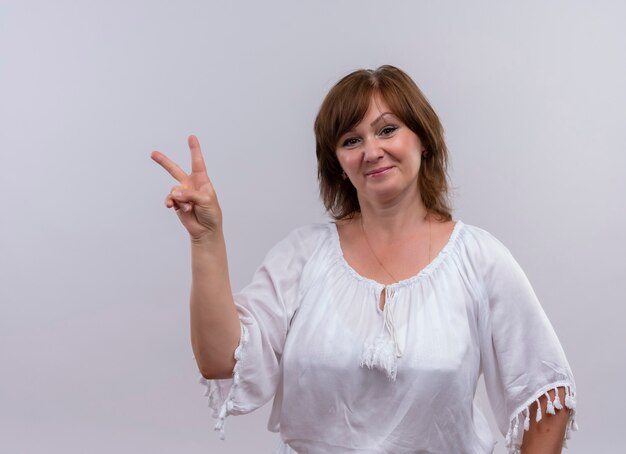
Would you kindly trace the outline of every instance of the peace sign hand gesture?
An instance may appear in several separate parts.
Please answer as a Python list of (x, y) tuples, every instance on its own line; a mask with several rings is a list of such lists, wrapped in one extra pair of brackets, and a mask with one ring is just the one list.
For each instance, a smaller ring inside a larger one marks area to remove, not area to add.
[(222, 225), (222, 215), (215, 191), (207, 174), (204, 161), (198, 139), (192, 134), (188, 139), (188, 144), (191, 152), (192, 170), (188, 176), (180, 167), (161, 152), (157, 151), (152, 152), (151, 158), (161, 166), (181, 184), (172, 188), (165, 200), (165, 207), (174, 208), (181, 222), (187, 230), (192, 241), (200, 241), (209, 234), (217, 233)]

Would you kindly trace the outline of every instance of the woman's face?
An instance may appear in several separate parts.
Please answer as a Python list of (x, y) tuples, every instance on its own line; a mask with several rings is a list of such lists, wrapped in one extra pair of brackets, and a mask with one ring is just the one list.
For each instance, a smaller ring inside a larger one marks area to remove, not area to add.
[(417, 183), (422, 153), (424, 148), (418, 136), (396, 117), (383, 99), (376, 94), (372, 98), (367, 112), (361, 122), (353, 129), (340, 137), (336, 150), (336, 155), (341, 166), (352, 184), (356, 188), (360, 204), (369, 202), (378, 203), (388, 203), (399, 197), (415, 195), (418, 191)]

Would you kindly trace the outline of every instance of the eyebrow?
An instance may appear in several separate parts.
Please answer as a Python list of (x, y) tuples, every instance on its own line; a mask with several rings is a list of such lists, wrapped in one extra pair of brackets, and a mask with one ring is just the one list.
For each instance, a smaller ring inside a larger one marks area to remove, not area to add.
[[(380, 114), (374, 121), (370, 123), (370, 127), (372, 127), (377, 123), (386, 115), (389, 115), (396, 116), (392, 113), (394, 112), (387, 111)], [(350, 130), (345, 132), (340, 138), (347, 134), (354, 132), (354, 128)]]
[(378, 122), (386, 115), (395, 115), (391, 112), (384, 112), (371, 123), (370, 124), (371, 127), (375, 125)]

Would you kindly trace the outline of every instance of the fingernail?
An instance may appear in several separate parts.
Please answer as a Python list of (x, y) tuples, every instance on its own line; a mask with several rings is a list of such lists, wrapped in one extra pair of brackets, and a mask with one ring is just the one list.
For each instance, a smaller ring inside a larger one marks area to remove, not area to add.
[(180, 191), (177, 191), (173, 192), (173, 195), (176, 197), (180, 197), (182, 196), (182, 192)]
[(191, 206), (186, 204), (184, 205), (183, 206), (183, 211), (188, 212), (191, 210)]

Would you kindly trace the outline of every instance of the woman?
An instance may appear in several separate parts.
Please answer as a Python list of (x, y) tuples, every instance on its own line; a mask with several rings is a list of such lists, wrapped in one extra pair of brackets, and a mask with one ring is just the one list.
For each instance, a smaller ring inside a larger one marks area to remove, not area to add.
[(329, 92), (314, 123), (321, 197), (335, 222), (298, 228), (272, 249), (246, 289), (231, 296), (220, 208), (206, 171), (197, 138), (189, 137), (193, 172), (189, 175), (158, 151), (151, 156), (179, 181), (165, 199), (166, 206), (174, 209), (190, 235), (192, 246), (191, 332), (194, 353), (221, 431), (227, 416), (247, 413), (275, 398), (268, 428), (281, 434), (283, 453), (492, 453), (494, 443), (484, 417), (473, 403), (478, 378), (483, 372), (490, 403), (511, 452), (560, 453), (565, 434), (574, 427), (575, 383), (561, 346), (524, 273), (504, 245), (483, 229), (453, 220), (447, 200), (447, 151), (438, 117), (413, 81), (396, 67), (383, 66), (375, 70), (359, 70), (343, 78)]

